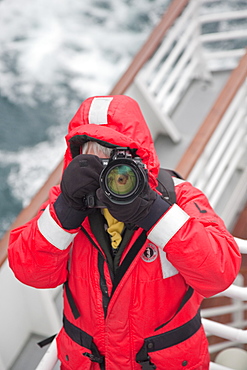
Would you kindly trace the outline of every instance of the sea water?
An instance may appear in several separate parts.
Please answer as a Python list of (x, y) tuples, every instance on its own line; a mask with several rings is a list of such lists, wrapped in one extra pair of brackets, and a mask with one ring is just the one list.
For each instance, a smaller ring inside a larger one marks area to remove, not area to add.
[[(27, 205), (49, 174), (61, 160), (65, 149), (64, 137), (66, 133), (68, 123), (84, 99), (93, 95), (107, 95), (118, 79), (125, 70), (169, 5), (172, 0), (20, 0), (0, 0), (0, 238), (23, 207)], [(224, 0), (207, 3), (205, 11), (210, 12), (216, 5), (223, 11), (235, 8), (246, 7), (246, 1)], [(211, 24), (211, 31), (217, 31), (218, 24)]]
[(22, 208), (26, 206), (50, 173), (62, 159), (65, 146), (64, 138), (68, 123), (84, 99), (93, 95), (107, 95), (117, 80), (124, 71), (168, 6), (171, 0), (20, 0), (0, 0), (0, 238)]

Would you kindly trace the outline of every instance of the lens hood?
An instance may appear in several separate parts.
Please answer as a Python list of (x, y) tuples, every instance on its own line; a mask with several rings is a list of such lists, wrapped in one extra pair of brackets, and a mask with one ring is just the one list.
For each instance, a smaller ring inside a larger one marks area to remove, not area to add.
[(119, 158), (109, 161), (108, 165), (104, 168), (100, 176), (100, 185), (105, 194), (113, 203), (118, 204), (130, 204), (142, 192), (147, 181), (147, 173), (141, 160), (138, 156), (137, 158)]

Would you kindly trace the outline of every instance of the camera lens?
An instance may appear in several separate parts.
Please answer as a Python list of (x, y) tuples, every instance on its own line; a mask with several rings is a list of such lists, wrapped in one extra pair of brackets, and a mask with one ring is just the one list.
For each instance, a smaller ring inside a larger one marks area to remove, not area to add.
[(110, 161), (105, 167), (100, 175), (100, 185), (105, 194), (113, 203), (118, 204), (129, 204), (142, 192), (147, 181), (146, 173), (144, 170), (142, 165), (129, 158), (118, 158)]
[(111, 193), (122, 196), (128, 196), (134, 192), (136, 188), (137, 184), (137, 176), (133, 168), (127, 165), (117, 165), (113, 167), (112, 167), (106, 175), (106, 181), (107, 187)]

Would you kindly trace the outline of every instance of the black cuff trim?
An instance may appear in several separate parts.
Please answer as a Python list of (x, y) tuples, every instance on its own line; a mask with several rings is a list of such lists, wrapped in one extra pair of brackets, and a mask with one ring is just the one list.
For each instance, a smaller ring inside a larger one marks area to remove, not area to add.
[(147, 231), (151, 229), (151, 228), (162, 216), (171, 206), (170, 204), (169, 204), (163, 199), (158, 195), (153, 203), (150, 208), (148, 215), (140, 221), (138, 222), (138, 226), (142, 228)]
[(88, 212), (86, 211), (77, 210), (69, 206), (69, 205), (64, 197), (62, 193), (58, 196), (58, 197), (54, 204), (54, 208), (57, 216), (63, 227), (65, 229), (69, 230), (78, 228), (81, 224), (86, 216), (87, 216)]

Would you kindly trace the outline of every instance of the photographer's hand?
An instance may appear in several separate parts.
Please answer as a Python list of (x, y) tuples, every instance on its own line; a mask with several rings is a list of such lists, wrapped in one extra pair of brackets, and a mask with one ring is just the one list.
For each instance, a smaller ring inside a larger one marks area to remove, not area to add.
[(106, 196), (101, 188), (97, 190), (97, 196), (100, 201), (107, 207), (112, 216), (118, 220), (128, 224), (133, 224), (141, 227), (147, 231), (152, 227), (165, 212), (169, 209), (171, 205), (163, 199), (154, 191), (147, 184), (144, 190), (132, 203), (128, 204), (115, 204)]
[(54, 207), (58, 218), (62, 225), (66, 229), (74, 229), (80, 226), (80, 225), (84, 219), (89, 213), (95, 211), (86, 207), (84, 198), (89, 194), (95, 193), (99, 186), (99, 176), (103, 168), (103, 166), (99, 158), (96, 156), (88, 154), (82, 154), (75, 157), (64, 171), (61, 182), (61, 193), (54, 204)]

